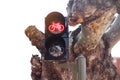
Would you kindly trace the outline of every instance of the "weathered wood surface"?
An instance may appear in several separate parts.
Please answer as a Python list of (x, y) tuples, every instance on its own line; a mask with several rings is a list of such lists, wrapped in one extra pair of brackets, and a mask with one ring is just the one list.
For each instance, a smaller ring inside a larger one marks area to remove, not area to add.
[[(29, 26), (25, 31), (26, 34), (32, 43), (32, 45), (36, 46), (39, 51), (41, 52), (42, 58), (39, 60), (34, 59), (33, 60), (34, 56), (32, 57), (31, 62), (35, 62), (33, 63), (35, 64), (32, 63), (32, 75), (31, 75), (33, 80), (76, 80), (75, 74), (76, 70), (75, 67), (73, 67), (75, 64), (75, 59), (81, 54), (85, 56), (86, 60), (86, 70), (87, 76), (86, 80), (120, 80), (120, 77), (116, 71), (117, 69), (112, 62), (111, 51), (112, 47), (120, 40), (120, 15), (118, 15), (113, 22), (115, 12), (116, 13), (120, 13), (120, 0), (69, 0), (68, 6), (67, 8), (69, 23), (69, 25), (74, 26), (78, 24), (82, 24), (78, 29), (74, 31), (70, 34), (70, 38), (69, 52), (70, 53), (69, 60), (65, 62), (55, 61), (53, 62), (45, 61), (43, 57), (44, 55), (45, 50), (44, 43), (44, 33), (43, 33), (40, 31), (34, 26)], [(36, 57), (38, 57), (37, 59), (39, 58), (37, 55)]]

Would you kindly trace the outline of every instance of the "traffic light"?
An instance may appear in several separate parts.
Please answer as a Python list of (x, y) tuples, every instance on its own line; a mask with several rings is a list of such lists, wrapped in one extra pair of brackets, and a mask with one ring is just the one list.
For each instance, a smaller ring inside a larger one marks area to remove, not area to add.
[(52, 12), (48, 14), (45, 18), (45, 47), (46, 49), (45, 54), (44, 58), (45, 56), (45, 60), (67, 60), (68, 58), (68, 54), (69, 56), (68, 51), (69, 44), (68, 33), (68, 23), (67, 18), (64, 17), (61, 13), (57, 12)]

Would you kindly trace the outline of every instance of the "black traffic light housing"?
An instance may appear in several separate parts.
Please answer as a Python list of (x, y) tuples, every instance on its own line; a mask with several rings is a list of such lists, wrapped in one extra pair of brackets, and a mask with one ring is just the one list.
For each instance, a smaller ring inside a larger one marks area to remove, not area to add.
[(68, 23), (67, 18), (64, 17), (61, 13), (57, 12), (52, 12), (48, 14), (45, 19), (45, 46), (46, 50), (45, 54), (44, 58), (45, 56), (45, 60), (67, 60), (69, 55), (68, 50), (69, 45), (68, 32)]

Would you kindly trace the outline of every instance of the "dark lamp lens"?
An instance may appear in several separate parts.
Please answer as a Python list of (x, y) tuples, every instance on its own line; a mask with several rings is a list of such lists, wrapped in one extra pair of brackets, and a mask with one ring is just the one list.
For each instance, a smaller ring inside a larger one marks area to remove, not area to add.
[(50, 32), (54, 34), (58, 34), (64, 31), (64, 27), (65, 29), (64, 25), (59, 22), (52, 22), (50, 26), (48, 28)]
[(64, 48), (58, 45), (55, 45), (51, 47), (50, 46), (49, 51), (50, 55), (55, 56), (53, 57), (58, 57), (62, 55), (64, 52)]

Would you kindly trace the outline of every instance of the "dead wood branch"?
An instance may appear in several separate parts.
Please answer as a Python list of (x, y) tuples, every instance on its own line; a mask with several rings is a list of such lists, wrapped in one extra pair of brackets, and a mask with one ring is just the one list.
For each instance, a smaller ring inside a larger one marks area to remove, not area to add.
[(27, 27), (25, 31), (26, 36), (28, 37), (34, 47), (35, 45), (36, 47), (41, 53), (43, 55), (45, 51), (45, 42), (44, 44), (45, 40), (45, 36), (44, 33), (38, 30), (35, 26), (31, 25), (32, 26)]

